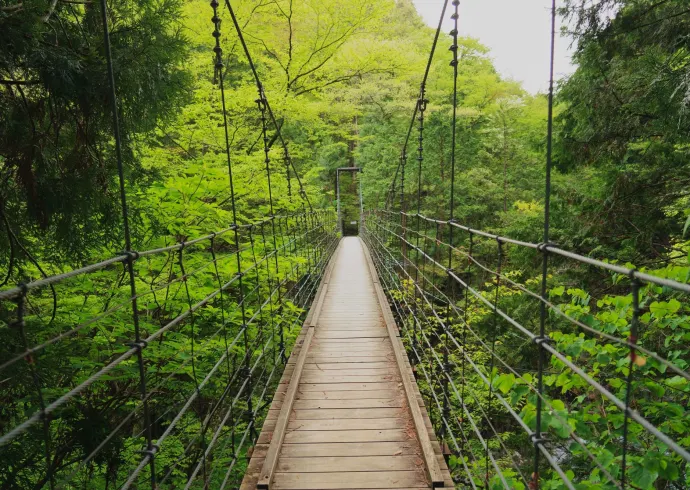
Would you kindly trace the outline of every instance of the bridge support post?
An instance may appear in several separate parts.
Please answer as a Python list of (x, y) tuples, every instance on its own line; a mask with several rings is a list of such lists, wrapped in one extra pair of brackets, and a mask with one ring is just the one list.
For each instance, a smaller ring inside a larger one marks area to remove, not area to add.
[[(344, 231), (342, 209), (340, 195), (340, 172), (350, 172), (354, 173), (361, 172), (362, 169), (359, 167), (341, 167), (336, 169), (336, 189), (337, 211), (337, 229), (343, 237)], [(360, 185), (359, 195), (360, 201), (360, 226), (361, 224), (362, 207), (361, 198), (361, 183)]]
[(336, 169), (336, 187), (337, 209), (337, 221), (338, 219), (337, 226), (338, 230), (342, 236), (343, 229), (342, 226), (341, 205), (340, 196), (340, 182), (339, 177), (340, 173), (340, 169)]

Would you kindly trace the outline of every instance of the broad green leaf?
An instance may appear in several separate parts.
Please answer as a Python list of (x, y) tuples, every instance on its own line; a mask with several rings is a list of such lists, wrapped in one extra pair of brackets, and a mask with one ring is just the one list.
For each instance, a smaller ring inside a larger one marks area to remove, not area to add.
[(643, 465), (636, 463), (629, 471), (628, 469), (628, 474), (632, 482), (638, 487), (643, 490), (650, 489), (658, 477), (658, 473), (647, 470)]

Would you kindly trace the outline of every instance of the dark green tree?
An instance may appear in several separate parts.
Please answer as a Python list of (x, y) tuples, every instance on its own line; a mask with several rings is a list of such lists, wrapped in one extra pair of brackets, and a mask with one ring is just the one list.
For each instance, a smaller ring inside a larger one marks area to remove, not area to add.
[(580, 67), (560, 89), (560, 100), (568, 106), (560, 118), (560, 150), (558, 162), (561, 171), (587, 174), (588, 185), (581, 185), (567, 197), (578, 203), (582, 212), (572, 226), (597, 237), (606, 251), (624, 251), (625, 259), (636, 260), (645, 257), (657, 258), (673, 251), (673, 237), (679, 238), (685, 218), (682, 211), (687, 207), (687, 189), (690, 182), (690, 167), (688, 163), (690, 136), (690, 39), (690, 10), (685, 0), (604, 0), (597, 2), (569, 0), (562, 12), (571, 20), (577, 45), (575, 60)]
[[(20, 3), (3, 0), (0, 5), (0, 189), (5, 232), (1, 239), (3, 248), (8, 248), (8, 235), (25, 236), (30, 232), (55, 238), (63, 251), (78, 252), (91, 243), (119, 243), (118, 206), (111, 110), (103, 40), (103, 28), (99, 2), (74, 2), (31, 0)], [(130, 179), (141, 179), (146, 176), (135, 159), (135, 141), (155, 128), (158, 123), (175, 113), (189, 85), (189, 77), (183, 66), (187, 48), (181, 25), (181, 2), (177, 0), (110, 1), (108, 7), (117, 88), (123, 129), (125, 166)]]

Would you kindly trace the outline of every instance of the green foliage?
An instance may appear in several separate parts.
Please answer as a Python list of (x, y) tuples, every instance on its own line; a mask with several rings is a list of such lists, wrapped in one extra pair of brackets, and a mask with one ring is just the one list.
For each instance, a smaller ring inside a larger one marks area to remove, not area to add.
[[(112, 246), (121, 242), (118, 230), (119, 211), (116, 161), (112, 141), (112, 110), (109, 103), (110, 87), (106, 69), (100, 8), (97, 2), (52, 2), (47, 14), (48, 2), (35, 0), (0, 7), (0, 77), (4, 83), (0, 95), (0, 161), (3, 176), (0, 190), (7, 227), (19, 236), (32, 233), (48, 234), (61, 248), (81, 259), (87, 257), (84, 248), (104, 242)], [(189, 47), (181, 30), (180, 16), (183, 3), (177, 0), (112, 2), (109, 8), (113, 60), (124, 135), (124, 159), (128, 178), (135, 180), (146, 178), (136, 155), (138, 135), (145, 135), (176, 114), (189, 87), (190, 74), (181, 66)], [(6, 249), (10, 240), (6, 235), (1, 239)]]
[[(183, 248), (146, 255), (135, 262), (140, 337), (149, 341), (143, 352), (148, 409), (153, 441), (161, 447), (156, 457), (157, 481), (183, 487), (200, 458), (200, 452), (208, 447), (214, 461), (208, 479), (217, 488), (232, 468), (235, 483), (244, 470), (236, 462), (248, 452), (252, 438), (246, 435), (251, 419), (260, 427), (283, 368), (282, 358), (289, 355), (320, 277), (318, 272), (333, 250), (335, 220), (332, 212), (324, 215), (323, 228), (308, 225), (300, 217), (276, 220), (277, 249), (272, 243), (273, 231), (270, 223), (243, 229), (236, 244), (230, 231)], [(140, 373), (136, 355), (117, 363), (118, 358), (130, 352), (134, 332), (127, 269), (119, 263), (57, 284), (58, 303), (55, 312), (50, 290), (40, 289), (28, 296), (24, 339), (15, 326), (16, 307), (4, 301), (0, 314), (0, 340), (3, 346), (3, 361), (16, 358), (3, 372), (7, 377), (1, 399), (0, 417), (6, 427), (13, 428), (41, 410), (33, 375), (38, 375), (43, 403), (52, 404), (110, 364), (114, 367), (52, 412), (48, 429), (53, 480), (85, 488), (99, 489), (122, 484), (142, 460), (141, 448), (146, 447), (146, 423), (140, 392)], [(3, 469), (0, 473), (0, 485), (7, 488), (30, 488), (48, 485), (43, 449), (46, 435), (39, 427), (34, 427), (2, 448)], [(24, 347), (46, 344), (34, 354), (24, 356)], [(223, 436), (215, 446), (207, 446), (215, 433)], [(238, 280), (237, 250), (244, 275)], [(149, 476), (143, 475), (135, 481), (142, 482)], [(256, 415), (248, 416), (249, 407)]]
[[(541, 429), (548, 449), (576, 488), (616, 488), (610, 481), (622, 478), (622, 446), (626, 439), (626, 472), (628, 483), (638, 488), (684, 488), (688, 480), (684, 459), (637, 422), (629, 418), (625, 436), (625, 413), (592, 383), (597, 383), (619, 400), (627, 399), (630, 370), (630, 406), (646, 421), (684, 447), (690, 433), (687, 410), (690, 388), (686, 375), (690, 360), (690, 312), (684, 294), (669, 288), (647, 284), (639, 288), (639, 332), (634, 341), (641, 347), (632, 356), (629, 344), (634, 305), (628, 275), (597, 275), (597, 283), (590, 278), (596, 269), (551, 254), (547, 290), (552, 307), (547, 308), (547, 330), (551, 346), (568, 360), (546, 353), (542, 396), (538, 395), (537, 347), (517, 325), (538, 333), (540, 272), (538, 261), (530, 263), (523, 254), (509, 253), (504, 256), (500, 281), (474, 261), (492, 268), (497, 248), (494, 240), (475, 237), (471, 261), (467, 260), (468, 244), (461, 242), (451, 255), (455, 271), (477, 294), (449, 285), (445, 268), (432, 261), (445, 256), (447, 233), (420, 228), (424, 255), (402, 247), (397, 213), (368, 215), (366, 239), (378, 258), (382, 280), (390, 290), (391, 300), (401, 319), (401, 334), (416, 370), (418, 383), (437, 433), (454, 433), (447, 441), (456, 451), (449, 465), (460, 483), (472, 478), (476, 484), (499, 488), (533, 488), (534, 447), (526, 433), (537, 429), (538, 405), (541, 401)], [(690, 266), (683, 255), (662, 268), (640, 270), (648, 274), (684, 283), (690, 278)], [(539, 477), (541, 488), (565, 489), (562, 478), (544, 458), (540, 458)], [(407, 240), (416, 243), (415, 222), (408, 223)], [(443, 393), (448, 393), (448, 415), (442, 424)], [(406, 256), (409, 271), (397, 270), (392, 264), (401, 263)], [(423, 297), (411, 278), (416, 275), (427, 296)], [(513, 321), (494, 314), (493, 304)], [(523, 202), (518, 207), (527, 210), (535, 206)], [(452, 308), (445, 301), (456, 293)], [(591, 290), (578, 284), (597, 284)], [(539, 259), (541, 254), (530, 251), (531, 257)], [(444, 387), (448, 372), (450, 386)], [(568, 363), (582, 369), (578, 373)], [(492, 451), (489, 459), (485, 447)]]
[(560, 115), (557, 162), (560, 169), (577, 176), (585, 166), (598, 182), (570, 198), (581, 210), (581, 221), (591, 223), (587, 234), (594, 235), (607, 250), (616, 251), (619, 259), (634, 260), (641, 254), (645, 256), (668, 253), (673, 247), (673, 238), (680, 236), (687, 207), (686, 190), (690, 177), (688, 164), (688, 83), (690, 43), (683, 33), (688, 29), (687, 3), (681, 0), (658, 2), (651, 0), (605, 0), (597, 2), (569, 0), (562, 11), (575, 26), (577, 72), (560, 87), (559, 98), (568, 108)]

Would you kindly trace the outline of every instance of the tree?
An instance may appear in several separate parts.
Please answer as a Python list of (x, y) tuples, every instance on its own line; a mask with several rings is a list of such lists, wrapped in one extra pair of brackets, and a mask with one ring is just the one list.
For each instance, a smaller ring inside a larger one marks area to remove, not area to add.
[(592, 185), (576, 198), (583, 212), (583, 221), (592, 223), (589, 233), (598, 237), (606, 249), (623, 252), (626, 259), (635, 260), (649, 256), (658, 260), (674, 249), (674, 237), (680, 237), (687, 207), (687, 188), (690, 181), (690, 168), (687, 164), (690, 139), (690, 40), (686, 34), (690, 24), (690, 12), (685, 1), (623, 0), (606, 0), (594, 3), (577, 0), (569, 0), (563, 11), (575, 26), (573, 34), (577, 44), (575, 59), (579, 66), (573, 76), (563, 84), (558, 98), (568, 107), (560, 117), (558, 165), (564, 172), (576, 172), (589, 167), (600, 185)]
[[(3, 115), (0, 125), (0, 162), (1, 167), (0, 197), (7, 231), (19, 236), (34, 228), (49, 236), (76, 257), (84, 257), (84, 247), (98, 243), (120, 243), (116, 174), (111, 125), (112, 117), (104, 52), (101, 12), (97, 2), (31, 1), (0, 7), (0, 111)], [(129, 179), (141, 180), (145, 175), (135, 156), (137, 138), (145, 135), (177, 111), (189, 85), (189, 75), (182, 66), (187, 48), (181, 29), (179, 0), (129, 1), (111, 3), (109, 10), (113, 57), (123, 131), (125, 164)], [(5, 248), (10, 240), (6, 235), (2, 240)]]

